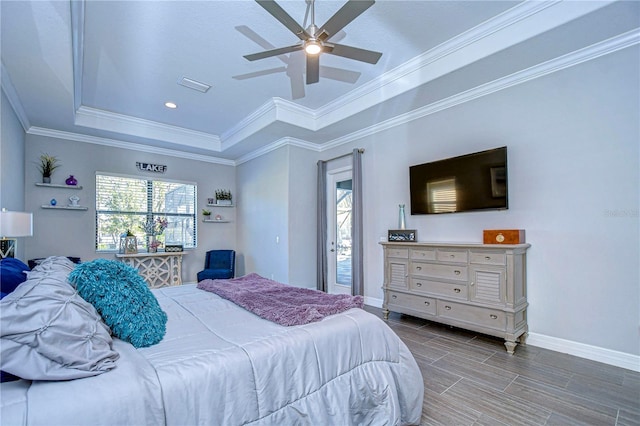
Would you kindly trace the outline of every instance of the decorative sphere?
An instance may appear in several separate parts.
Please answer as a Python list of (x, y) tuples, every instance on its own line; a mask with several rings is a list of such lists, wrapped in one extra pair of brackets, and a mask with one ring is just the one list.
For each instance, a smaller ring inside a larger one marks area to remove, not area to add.
[(51, 198), (50, 204), (53, 206), (57, 205), (57, 202), (55, 198), (53, 198), (52, 200)]

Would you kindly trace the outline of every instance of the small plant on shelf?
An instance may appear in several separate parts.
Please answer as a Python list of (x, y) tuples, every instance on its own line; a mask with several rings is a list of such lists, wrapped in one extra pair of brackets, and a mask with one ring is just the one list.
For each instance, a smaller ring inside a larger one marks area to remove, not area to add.
[(223, 190), (219, 189), (215, 191), (216, 200), (216, 204), (227, 205), (231, 205), (232, 203), (232, 195), (230, 190)]
[(211, 216), (212, 212), (208, 210), (204, 209), (202, 209), (202, 213), (205, 218), (209, 218)]
[(60, 166), (56, 157), (48, 154), (42, 154), (40, 157), (40, 164), (37, 166), (42, 176), (43, 183), (51, 183), (51, 176), (54, 171)]

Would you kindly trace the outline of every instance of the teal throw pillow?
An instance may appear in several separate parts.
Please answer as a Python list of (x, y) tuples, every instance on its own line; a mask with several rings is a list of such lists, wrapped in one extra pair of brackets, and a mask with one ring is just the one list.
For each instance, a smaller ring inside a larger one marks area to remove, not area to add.
[(80, 264), (71, 272), (68, 279), (71, 284), (75, 286), (80, 296), (93, 305), (116, 337), (128, 342), (137, 348), (151, 346), (161, 341), (166, 332), (167, 316), (137, 270), (121, 262), (103, 259), (98, 259)]

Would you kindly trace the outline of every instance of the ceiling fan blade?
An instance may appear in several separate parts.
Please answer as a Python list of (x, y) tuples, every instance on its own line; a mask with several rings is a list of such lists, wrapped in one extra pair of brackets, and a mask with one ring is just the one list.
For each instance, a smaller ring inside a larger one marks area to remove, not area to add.
[(232, 76), (233, 79), (240, 80), (244, 80), (261, 76), (273, 74), (286, 71), (286, 67), (282, 66), (283, 67), (279, 67), (250, 73), (234, 76)]
[(331, 67), (325, 66), (320, 66), (320, 76), (324, 78), (328, 78), (333, 80), (340, 81), (352, 84), (356, 83), (362, 73), (349, 70)]
[(349, 0), (346, 4), (333, 15), (317, 32), (321, 41), (327, 40), (328, 39), (342, 29), (376, 2), (373, 0)]
[(273, 0), (257, 0), (255, 1), (299, 38), (304, 41), (310, 37), (303, 27), (298, 24), (292, 17)]
[(266, 58), (280, 55), (296, 51), (304, 49), (302, 45), (295, 45), (291, 46), (280, 48), (270, 50), (253, 54), (245, 55), (244, 56), (247, 60), (252, 61), (258, 60)]
[(305, 97), (305, 93), (304, 82), (302, 73), (298, 73), (290, 76), (291, 93), (293, 100), (303, 98)]
[(331, 54), (372, 64), (376, 64), (382, 55), (382, 53), (368, 50), (345, 45), (337, 44), (332, 44), (333, 48), (332, 50), (326, 50), (326, 54), (327, 53)]
[(306, 84), (311, 84), (319, 82), (319, 55), (306, 55)]

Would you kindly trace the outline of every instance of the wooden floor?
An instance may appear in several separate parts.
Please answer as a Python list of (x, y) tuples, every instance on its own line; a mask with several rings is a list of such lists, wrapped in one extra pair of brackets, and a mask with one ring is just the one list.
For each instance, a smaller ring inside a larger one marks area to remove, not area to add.
[[(513, 356), (507, 355), (502, 340), (404, 315), (392, 313), (387, 323), (402, 339), (412, 352), (422, 372), (425, 388), (421, 425), (640, 425), (640, 373), (532, 346), (518, 346)], [(381, 309), (365, 306), (366, 310), (381, 316)]]

